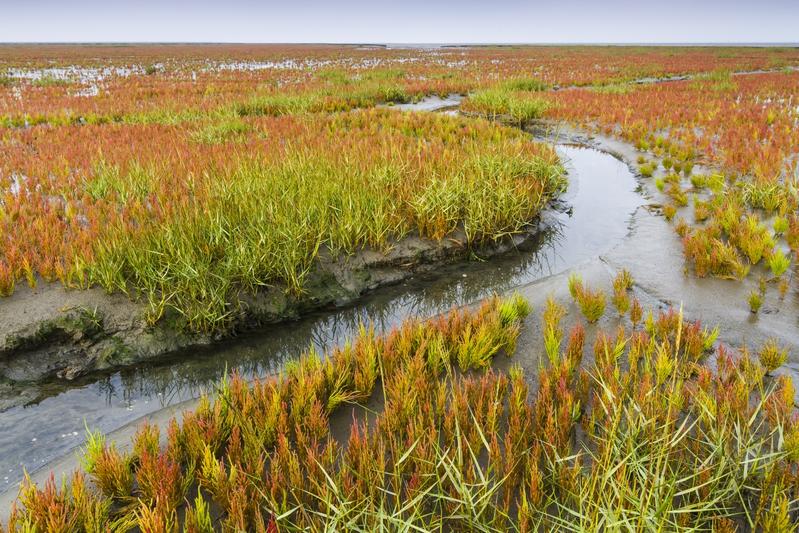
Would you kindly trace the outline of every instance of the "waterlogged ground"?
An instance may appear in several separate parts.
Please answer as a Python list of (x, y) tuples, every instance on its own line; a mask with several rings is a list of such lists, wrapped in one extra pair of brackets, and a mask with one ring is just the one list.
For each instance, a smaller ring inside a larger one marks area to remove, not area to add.
[[(361, 323), (370, 322), (383, 332), (410, 316), (426, 317), (499, 293), (518, 291), (539, 311), (549, 295), (568, 303), (567, 276), (576, 271), (592, 286), (609, 290), (615, 272), (627, 268), (635, 280), (634, 293), (645, 307), (682, 307), (687, 318), (720, 327), (720, 340), (733, 347), (760, 345), (766, 338), (775, 338), (784, 346), (799, 347), (799, 300), (796, 289), (780, 300), (771, 282), (759, 314), (750, 313), (745, 301), (768, 270), (760, 263), (741, 282), (697, 277), (684, 255), (680, 237), (662, 214), (674, 201), (655, 184), (669, 175), (665, 164), (650, 177), (643, 176), (641, 158), (654, 161), (675, 155), (657, 144), (661, 134), (686, 141), (672, 146), (694, 166), (694, 174), (715, 172), (703, 163), (739, 167), (745, 172), (754, 159), (746, 154), (728, 161), (696, 157), (692, 145), (702, 146), (704, 131), (741, 133), (743, 125), (783, 134), (772, 144), (778, 148), (763, 168), (780, 168), (796, 139), (784, 125), (796, 124), (798, 108), (788, 95), (795, 87), (795, 68), (787, 55), (780, 60), (751, 57), (674, 56), (666, 68), (654, 70), (652, 57), (633, 55), (641, 63), (627, 71), (630, 56), (600, 59), (574, 54), (565, 62), (559, 55), (536, 71), (536, 80), (548, 82), (547, 99), (563, 105), (538, 109), (542, 88), (512, 85), (528, 59), (513, 54), (498, 60), (499, 51), (429, 49), (382, 52), (365, 48), (360, 57), (337, 62), (319, 51), (319, 58), (233, 61), (224, 58), (178, 69), (172, 65), (142, 61), (133, 66), (21, 68), (7, 71), (14, 84), (26, 79), (43, 91), (86, 91), (87, 100), (108, 92), (116, 82), (161, 72), (192, 81), (192, 87), (221, 76), (234, 78), (264, 74), (269, 82), (301, 84), (308, 69), (324, 69), (324, 84), (351, 83), (382, 67), (409, 69), (402, 77), (408, 103), (379, 102), (374, 105), (402, 111), (435, 111), (458, 115), (463, 93), (471, 92), (462, 109), (519, 125), (527, 112), (582, 125), (597, 135), (560, 125), (530, 129), (536, 138), (555, 142), (569, 172), (569, 189), (542, 214), (537, 243), (516, 253), (447, 267), (374, 292), (352, 307), (315, 314), (219, 344), (172, 355), (170, 359), (76, 382), (10, 388), (0, 392), (0, 405), (14, 405), (0, 414), (0, 426), (14, 429), (0, 434), (0, 516), (6, 513), (25, 468), (40, 483), (52, 469), (58, 476), (75, 468), (74, 450), (82, 444), (86, 427), (109, 433), (115, 441), (125, 444), (142, 416), (160, 423), (190, 407), (201, 393), (214, 387), (225, 373), (235, 371), (249, 378), (271, 374), (311, 346), (321, 351), (354, 336)], [(536, 312), (524, 323), (516, 359), (531, 380), (540, 364), (541, 326)], [(519, 101), (508, 100), (501, 92), (484, 91), (483, 101), (473, 96), (496, 70)], [(30, 99), (25, 103), (46, 122), (60, 118), (49, 108), (52, 98)], [(663, 108), (672, 119), (672, 131), (639, 130), (629, 124), (650, 125)], [(210, 82), (199, 101), (239, 102), (235, 94), (224, 95)], [(695, 107), (722, 110), (715, 114), (698, 112), (692, 123), (682, 113), (698, 94), (704, 99)], [(609, 302), (607, 311), (597, 326), (611, 332), (619, 322)], [(783, 371), (799, 376), (799, 355), (793, 347)], [(438, 68), (476, 76), (467, 83), (439, 75)], [(691, 202), (675, 209), (677, 219), (695, 220)], [(687, 172), (682, 184), (686, 193), (708, 199), (709, 192), (693, 189)], [(732, 147), (752, 148), (758, 142), (737, 146), (733, 135), (722, 138)], [(634, 114), (637, 124), (620, 120), (618, 112)], [(728, 110), (728, 96), (740, 89), (742, 94)], [(755, 104), (755, 119), (740, 110)], [(573, 321), (579, 316), (572, 306), (565, 321)], [(10, 108), (21, 113), (24, 106), (12, 101)], [(696, 74), (727, 68), (715, 75)], [(764, 88), (773, 86), (774, 95), (763, 93)], [(12, 84), (14, 98), (23, 94)], [(684, 132), (674, 128), (687, 120)], [(102, 105), (96, 116), (106, 119)], [(420, 85), (436, 83), (435, 91)], [(708, 116), (726, 117), (713, 123)], [(78, 84), (66, 88), (60, 82)]]
[(65, 389), (57, 385), (13, 392), (31, 397), (30, 405), (12, 408), (0, 414), (1, 423), (16, 430), (0, 434), (0, 469), (3, 486), (13, 489), (22, 476), (23, 468), (33, 471), (81, 445), (86, 427), (111, 432), (141, 417), (194, 398), (215, 385), (224, 373), (235, 370), (248, 377), (262, 376), (277, 371), (285, 361), (295, 358), (311, 344), (321, 351), (326, 346), (337, 345), (355, 333), (361, 322), (373, 322), (379, 330), (387, 330), (409, 316), (427, 317), (496, 293), (506, 292), (589, 262), (621, 243), (630, 232), (631, 216), (647, 201), (637, 190), (639, 185), (627, 165), (609, 154), (593, 149), (562, 145), (557, 148), (569, 171), (569, 188), (558, 207), (547, 212), (539, 242), (535, 250), (511, 254), (485, 262), (477, 261), (441, 269), (428, 279), (415, 279), (401, 285), (378, 291), (361, 304), (335, 313), (315, 315), (219, 346), (191, 351), (191, 357), (179, 353), (163, 364), (128, 370)]
[[(756, 345), (773, 336), (786, 345), (799, 346), (798, 299), (790, 295), (782, 302), (772, 295), (759, 315), (753, 315), (740, 303), (752, 284), (686, 276), (679, 237), (659, 212), (659, 193), (650, 180), (635, 176), (626, 162), (635, 151), (629, 145), (604, 137), (588, 137), (568, 131), (557, 134), (559, 154), (567, 161), (570, 185), (560, 204), (546, 213), (537, 249), (479, 262), (443, 268), (430, 277), (413, 279), (401, 285), (383, 289), (366, 298), (361, 304), (334, 313), (318, 314), (221, 345), (191, 352), (191, 357), (180, 354), (161, 365), (128, 370), (65, 389), (56, 386), (16, 392), (31, 395), (31, 404), (1, 413), (2, 422), (16, 429), (0, 436), (0, 451), (3, 485), (8, 489), (0, 495), (0, 509), (7, 509), (14, 498), (23, 467), (35, 472), (33, 479), (42, 482), (52, 469), (57, 475), (69, 473), (77, 464), (73, 451), (82, 443), (85, 426), (108, 432), (119, 443), (127, 443), (142, 416), (160, 424), (195, 404), (193, 400), (203, 391), (212, 388), (226, 371), (237, 370), (248, 378), (272, 373), (311, 345), (319, 349), (341, 343), (356, 332), (360, 323), (371, 320), (381, 332), (411, 316), (427, 317), (459, 305), (470, 303), (497, 292), (517, 291), (539, 310), (551, 294), (561, 301), (568, 301), (567, 278), (570, 271), (578, 271), (590, 285), (608, 290), (615, 272), (626, 267), (636, 280), (634, 292), (645, 307), (682, 307), (687, 317), (720, 326), (720, 339), (731, 346)], [(524, 324), (514, 362), (521, 365), (531, 380), (544, 354), (540, 351), (541, 325), (535, 312)], [(595, 328), (613, 329), (618, 321), (611, 306)], [(799, 375), (799, 357), (794, 352), (781, 372)], [(351, 417), (343, 410), (342, 424), (349, 423)], [(512, 360), (502, 358), (496, 361), (502, 367)], [(573, 143), (584, 143), (596, 148), (579, 147)], [(578, 318), (576, 312), (569, 315), (567, 322)]]

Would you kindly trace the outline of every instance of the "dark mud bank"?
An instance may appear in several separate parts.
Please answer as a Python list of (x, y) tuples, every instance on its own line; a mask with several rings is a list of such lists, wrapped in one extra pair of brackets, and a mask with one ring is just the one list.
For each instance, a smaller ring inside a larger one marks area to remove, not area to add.
[[(94, 372), (111, 370), (161, 358), (169, 354), (221, 340), (221, 336), (188, 333), (178, 328), (174, 320), (164, 319), (151, 327), (144, 319), (144, 305), (130, 300), (124, 295), (110, 295), (98, 289), (69, 291), (56, 284), (41, 284), (35, 289), (21, 289), (0, 305), (0, 390), (17, 384), (54, 380), (70, 380)], [(432, 271), (443, 265), (475, 258), (489, 258), (514, 251), (534, 249), (547, 223), (545, 217), (530, 224), (522, 233), (475, 247), (468, 246), (464, 232), (459, 231), (439, 242), (412, 236), (399, 241), (386, 253), (367, 249), (348, 257), (334, 257), (323, 251), (308, 277), (303, 295), (290, 295), (281, 287), (268, 288), (254, 295), (242, 296), (243, 310), (235, 322), (235, 331), (239, 332), (299, 318), (308, 312), (348, 306), (365, 294), (382, 287), (399, 283), (417, 274)]]
[[(428, 318), (455, 307), (469, 305), (496, 293), (522, 292), (525, 297), (545, 298), (553, 284), (542, 280), (563, 280), (561, 273), (593, 263), (616, 246), (622, 245), (633, 229), (633, 217), (647, 202), (639, 193), (639, 185), (628, 165), (605, 152), (563, 144), (557, 148), (569, 177), (568, 188), (524, 237), (519, 236), (519, 252), (498, 253), (489, 261), (452, 259), (448, 265), (437, 263), (417, 266), (402, 282), (366, 293), (348, 306), (304, 313), (299, 320), (265, 326), (230, 339), (177, 351), (113, 371), (93, 372), (75, 379), (8, 384), (0, 393), (0, 421), (16, 431), (0, 436), (0, 470), (7, 479), (0, 479), (0, 494), (4, 485), (14, 493), (15, 484), (23, 478), (23, 469), (33, 473), (82, 444), (86, 426), (109, 434), (144, 417), (156, 417), (213, 390), (223, 376), (235, 371), (248, 380), (272, 374), (311, 348), (319, 353), (334, 346), (342, 346), (367, 321), (383, 334), (409, 317)], [(107, 323), (129, 319), (125, 309), (142, 312), (124, 296), (100, 296), (115, 303), (103, 309)], [(51, 285), (56, 290), (50, 309), (64, 305), (64, 298), (85, 298), (90, 291), (67, 291)], [(488, 258), (484, 251), (459, 249), (460, 258), (471, 254)], [(19, 316), (7, 314), (8, 306), (0, 306), (0, 314), (19, 322)], [(47, 294), (40, 294), (29, 302), (47, 301)]]

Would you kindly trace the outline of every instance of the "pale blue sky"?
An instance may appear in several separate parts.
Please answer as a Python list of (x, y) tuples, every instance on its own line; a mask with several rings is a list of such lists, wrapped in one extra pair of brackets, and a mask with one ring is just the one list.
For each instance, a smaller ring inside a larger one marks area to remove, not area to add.
[(215, 2), (208, 0), (0, 0), (0, 42), (33, 41), (93, 41), (316, 42), (422, 42), (426, 43), (537, 42), (799, 42), (799, 0), (767, 0), (746, 2), (738, 0), (565, 0), (531, 1), (509, 0), (458, 1), (412, 0), (389, 2), (377, 0), (293, 0), (282, 2), (267, 0), (232, 0)]

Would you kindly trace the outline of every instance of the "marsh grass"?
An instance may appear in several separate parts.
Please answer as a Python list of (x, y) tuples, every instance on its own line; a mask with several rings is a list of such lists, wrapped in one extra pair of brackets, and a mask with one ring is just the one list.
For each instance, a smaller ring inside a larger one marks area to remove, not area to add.
[(694, 214), (694, 218), (695, 222), (699, 223), (703, 222), (708, 219), (711, 215), (711, 207), (709, 202), (701, 200), (697, 195), (693, 195)]
[[(639, 166), (639, 172), (641, 176), (646, 177), (652, 177), (657, 167), (655, 163), (650, 162), (648, 163), (644, 163)], [(658, 185), (658, 189), (662, 190), (662, 186)]]
[(247, 134), (251, 131), (251, 126), (242, 120), (236, 117), (219, 117), (219, 119), (203, 126), (190, 134), (191, 139), (196, 142), (209, 145), (218, 144), (234, 141), (243, 142), (246, 138)]
[(244, 102), (234, 105), (234, 112), (241, 117), (254, 116), (273, 116), (339, 112), (362, 108), (369, 108), (382, 104), (409, 103), (420, 95), (410, 93), (403, 84), (391, 81), (392, 78), (384, 78), (375, 83), (360, 83), (338, 87), (334, 90), (321, 89), (313, 91), (287, 92), (273, 92), (257, 95)]
[(731, 71), (721, 69), (696, 75), (691, 83), (692, 88), (699, 91), (706, 90), (710, 90), (718, 92), (731, 91), (737, 89), (737, 85), (732, 78)]
[(505, 89), (509, 91), (515, 91), (538, 92), (544, 91), (548, 89), (548, 85), (544, 82), (535, 78), (519, 77), (521, 78), (513, 78), (503, 81), (502, 86)]
[(235, 107), (236, 113), (240, 116), (271, 116), (319, 112), (322, 110), (323, 100), (318, 94), (289, 94), (277, 93), (268, 95), (254, 97), (245, 103), (239, 104)]
[(643, 316), (643, 309), (638, 298), (634, 297), (630, 305), (629, 316), (631, 322), (634, 329), (641, 323)]
[(789, 229), (789, 223), (787, 218), (780, 216), (776, 216), (773, 223), (773, 228), (775, 235), (780, 236), (784, 235)]
[(762, 306), (763, 300), (763, 294), (759, 291), (751, 291), (748, 297), (748, 302), (751, 313), (757, 314)]
[(783, 365), (784, 365), (788, 358), (788, 349), (781, 347), (775, 339), (768, 339), (760, 349), (758, 353), (758, 359), (768, 373), (772, 372)]
[(461, 105), (462, 109), (494, 120), (506, 118), (511, 122), (520, 125), (542, 117), (551, 106), (547, 100), (530, 95), (526, 90), (513, 90), (506, 88), (490, 88), (473, 92)]
[(625, 316), (630, 308), (631, 302), (628, 293), (633, 287), (634, 281), (631, 274), (625, 269), (621, 270), (613, 280), (613, 291), (612, 302), (616, 308), (620, 316)]
[(49, 87), (64, 87), (69, 85), (71, 83), (65, 79), (48, 76), (42, 76), (32, 81), (32, 85), (36, 87), (46, 88)]
[(561, 349), (561, 342), (563, 338), (563, 331), (561, 325), (561, 320), (565, 316), (566, 312), (565, 308), (555, 301), (554, 297), (550, 296), (547, 300), (545, 309), (542, 316), (542, 322), (544, 339), (543, 340), (545, 352), (550, 362), (559, 360)]
[[(583, 315), (589, 323), (595, 323), (604, 315), (606, 304), (606, 297), (604, 292), (600, 289), (592, 289), (586, 285), (578, 275), (572, 275), (569, 279), (569, 289), (573, 299), (578, 305)], [(620, 286), (624, 286), (625, 280), (622, 279)]]
[[(338, 114), (283, 117), (239, 117), (229, 112), (179, 131), (187, 137), (179, 150), (166, 149), (164, 158), (139, 159), (99, 158), (68, 187), (60, 188), (58, 208), (45, 210), (53, 223), (13, 225), (13, 217), (29, 220), (21, 211), (35, 208), (32, 201), (3, 207), (17, 211), (0, 219), (0, 224), (21, 236), (14, 242), (25, 242), (28, 252), (10, 253), (0, 263), (3, 293), (12, 291), (17, 279), (59, 279), (70, 288), (98, 285), (110, 292), (119, 291), (145, 302), (148, 322), (170, 319), (176, 326), (207, 333), (227, 332), (246, 311), (243, 302), (257, 292), (272, 289), (301, 298), (321, 253), (334, 260), (368, 248), (384, 252), (411, 233), (437, 242), (459, 231), (465, 236), (464, 248), (496, 241), (525, 230), (551, 198), (562, 191), (566, 181), (554, 150), (530, 140), (523, 132), (477, 119), (375, 109)], [(51, 205), (49, 190), (40, 191), (42, 204)], [(294, 132), (275, 144), (282, 127)], [(198, 160), (185, 159), (186, 149)]]
[(735, 279), (744, 279), (750, 271), (750, 265), (744, 263), (736, 247), (723, 239), (722, 230), (718, 225), (712, 225), (705, 228), (697, 228), (687, 233), (683, 238), (684, 253), (688, 259), (692, 261), (695, 273), (701, 277), (712, 275), (720, 278)]
[(786, 256), (782, 249), (777, 247), (776, 251), (771, 253), (768, 257), (766, 261), (771, 272), (774, 278), (778, 279), (789, 269), (791, 261), (789, 256)]
[[(512, 353), (530, 304), (518, 296), (422, 322), (411, 321), (382, 338), (365, 326), (354, 340), (322, 357), (311, 351), (277, 377), (249, 384), (237, 377), (221, 381), (215, 401), (204, 397), (196, 409), (169, 425), (165, 447), (161, 447), (158, 428), (143, 426), (135, 437), (131, 452), (120, 454), (98, 434), (90, 434), (84, 461), (93, 485), (79, 472), (59, 488), (52, 479), (40, 488), (26, 480), (9, 524), (10, 531), (96, 531), (108, 528), (137, 528), (146, 531), (221, 531), (536, 531), (665, 530), (696, 531), (735, 526), (748, 530), (793, 527), (796, 496), (793, 474), (799, 455), (799, 439), (791, 379), (764, 377), (786, 357), (777, 344), (763, 346), (758, 361), (715, 345), (717, 333), (687, 321), (678, 310), (648, 312), (642, 331), (596, 332), (593, 361), (584, 368), (585, 330), (577, 323), (563, 351), (553, 349), (539, 370), (535, 388), (516, 366), (506, 374), (494, 372), (483, 363), (501, 352)], [(344, 443), (332, 438), (330, 420), (348, 403), (370, 403), (369, 414), (353, 417)], [(543, 311), (542, 323), (556, 330), (564, 310), (552, 299)], [(469, 358), (465, 367), (461, 356), (466, 347), (484, 355)], [(713, 371), (703, 361), (714, 353)]]

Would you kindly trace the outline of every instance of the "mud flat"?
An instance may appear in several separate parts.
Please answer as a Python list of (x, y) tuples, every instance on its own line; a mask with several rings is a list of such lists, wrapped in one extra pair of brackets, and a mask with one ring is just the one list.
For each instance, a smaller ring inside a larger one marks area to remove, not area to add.
[[(0, 409), (24, 402), (12, 389), (18, 384), (62, 380), (74, 380), (91, 373), (107, 371), (157, 360), (193, 347), (204, 346), (220, 341), (224, 336), (192, 333), (176, 326), (176, 317), (165, 317), (152, 326), (145, 319), (145, 305), (120, 294), (109, 294), (98, 288), (83, 290), (66, 290), (60, 284), (41, 281), (32, 289), (25, 284), (0, 303)], [(470, 245), (462, 228), (438, 242), (411, 235), (395, 243), (388, 252), (366, 249), (348, 256), (336, 256), (323, 249), (318, 256), (300, 295), (289, 294), (281, 285), (266, 288), (253, 295), (240, 295), (244, 309), (235, 319), (232, 333), (236, 334), (291, 320), (319, 310), (339, 308), (352, 304), (366, 294), (379, 288), (399, 283), (415, 275), (470, 258), (488, 259), (513, 251), (536, 248), (544, 234), (551, 230), (552, 216), (544, 216), (531, 221), (521, 233), (485, 243)], [(398, 105), (396, 109), (418, 111), (440, 111), (456, 107), (462, 99), (458, 94), (445, 97), (430, 97), (410, 104)], [(555, 199), (549, 209), (555, 211), (564, 204)]]
[[(122, 445), (143, 418), (160, 424), (193, 405), (198, 394), (209, 389), (227, 372), (235, 370), (249, 378), (272, 374), (310, 345), (320, 348), (339, 344), (352, 335), (363, 321), (372, 321), (380, 332), (387, 330), (409, 316), (429, 317), (455, 306), (467, 305), (494, 293), (519, 292), (539, 310), (549, 295), (568, 303), (567, 279), (570, 272), (578, 272), (590, 285), (609, 290), (614, 274), (624, 267), (635, 277), (634, 293), (645, 307), (682, 307), (687, 319), (700, 319), (706, 326), (720, 326), (720, 341), (731, 346), (758, 345), (768, 338), (776, 338), (785, 345), (799, 346), (797, 320), (799, 305), (794, 295), (783, 301), (767, 300), (759, 315), (752, 315), (745, 306), (745, 296), (755, 283), (698, 278), (686, 271), (680, 240), (671, 224), (659, 214), (659, 205), (666, 197), (654, 186), (654, 178), (637, 177), (636, 149), (619, 140), (557, 125), (540, 124), (530, 129), (537, 137), (557, 141), (570, 173), (570, 186), (559, 207), (546, 212), (539, 224), (542, 229), (528, 251), (500, 255), (487, 262), (473, 261), (420, 269), (392, 286), (376, 290), (354, 305), (323, 313), (313, 313), (301, 320), (277, 326), (224, 343), (192, 349), (190, 358), (179, 352), (173, 357), (97, 378), (88, 375), (85, 381), (14, 388), (16, 397), (34, 400), (28, 407), (17, 406), (0, 414), (0, 418), (16, 429), (15, 434), (0, 438), (1, 469), (8, 489), (0, 498), (0, 509), (11, 503), (23, 466), (34, 472), (34, 480), (42, 481), (52, 469), (57, 475), (76, 466), (74, 450), (82, 441), (84, 424), (108, 433)], [(538, 353), (542, 329), (536, 312), (524, 324), (515, 361), (533, 378), (544, 353)], [(610, 308), (599, 323), (588, 328), (612, 329), (620, 320)], [(793, 374), (799, 370), (799, 354), (793, 353), (783, 371)], [(569, 303), (565, 326), (579, 317), (579, 311)]]
[(51, 461), (59, 457), (72, 461), (72, 450), (81, 445), (86, 426), (110, 433), (142, 417), (157, 417), (164, 408), (173, 413), (175, 405), (189, 404), (204, 390), (211, 389), (226, 372), (236, 371), (249, 378), (271, 374), (310, 346), (319, 348), (339, 344), (355, 333), (360, 323), (371, 322), (383, 332), (410, 316), (429, 317), (457, 306), (466, 305), (496, 293), (503, 293), (547, 279), (558, 279), (558, 274), (590, 262), (623, 241), (630, 230), (630, 217), (646, 200), (636, 191), (638, 183), (626, 164), (604, 152), (572, 146), (560, 146), (569, 174), (569, 188), (556, 207), (543, 213), (536, 236), (527, 241), (529, 248), (496, 256), (489, 261), (475, 260), (416, 270), (408, 278), (365, 295), (356, 304), (326, 311), (311, 312), (300, 320), (274, 325), (230, 340), (192, 348), (104, 374), (93, 373), (70, 381), (60, 380), (9, 385), (5, 400), (10, 407), (0, 415), (0, 420), (16, 428), (15, 433), (0, 436), (0, 487), (4, 484), (13, 492), (23, 470), (49, 472)]
[[(197, 345), (204, 345), (220, 339), (209, 335), (192, 334), (176, 329), (168, 319), (149, 327), (144, 318), (144, 306), (119, 294), (108, 295), (100, 289), (66, 290), (57, 284), (41, 283), (34, 289), (22, 288), (0, 304), (0, 383), (7, 387), (11, 384), (57, 379), (71, 380), (88, 373), (138, 364)], [(246, 310), (238, 320), (238, 330), (245, 330), (293, 319), (315, 310), (349, 305), (366, 293), (381, 287), (398, 283), (416, 274), (471, 257), (489, 258), (515, 250), (533, 247), (538, 236), (546, 227), (547, 221), (539, 220), (531, 223), (525, 232), (476, 247), (469, 246), (462, 230), (439, 242), (413, 237), (397, 242), (388, 253), (366, 250), (347, 257), (334, 257), (323, 250), (309, 278), (305, 293), (299, 296), (291, 296), (281, 287), (270, 288), (244, 300)]]
[[(647, 208), (637, 210), (631, 219), (629, 236), (600, 257), (612, 270), (629, 269), (636, 281), (636, 287), (652, 301), (671, 306), (683, 306), (689, 316), (720, 327), (722, 341), (735, 346), (745, 344), (758, 344), (769, 338), (776, 338), (786, 345), (799, 347), (799, 296), (794, 291), (781, 301), (774, 292), (770, 291), (759, 314), (750, 313), (747, 303), (747, 295), (758, 286), (758, 276), (751, 275), (741, 281), (712, 278), (697, 278), (684, 260), (681, 242), (673, 227), (660, 213), (660, 208), (669, 198), (655, 187), (655, 179), (666, 174), (662, 169), (649, 178), (639, 175), (635, 161), (640, 153), (630, 144), (609, 136), (591, 134), (579, 129), (560, 124), (540, 123), (528, 129), (537, 137), (549, 138), (561, 143), (575, 143), (611, 154), (627, 164), (631, 172), (635, 173), (643, 194), (650, 200)], [(799, 353), (792, 353), (786, 368), (799, 371)], [(752, 272), (766, 274), (768, 268), (759, 264)], [(697, 166), (694, 172), (705, 173), (714, 170)], [(678, 209), (678, 215), (688, 215), (690, 207)]]

